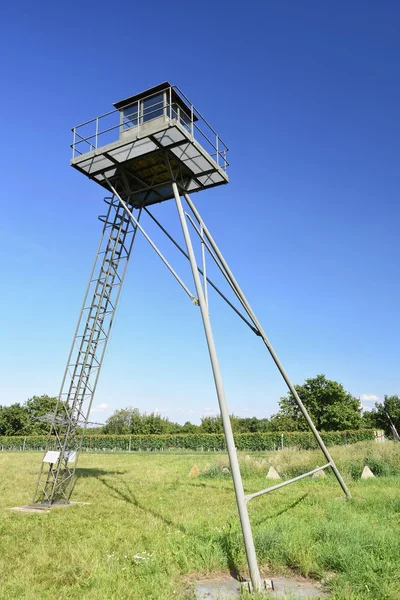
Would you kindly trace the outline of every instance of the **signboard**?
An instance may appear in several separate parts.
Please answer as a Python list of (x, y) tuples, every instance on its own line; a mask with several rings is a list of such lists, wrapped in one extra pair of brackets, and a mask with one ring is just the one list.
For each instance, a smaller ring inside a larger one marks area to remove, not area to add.
[(60, 453), (61, 452), (55, 451), (47, 451), (47, 452), (43, 459), (43, 462), (52, 464), (56, 463), (59, 457)]

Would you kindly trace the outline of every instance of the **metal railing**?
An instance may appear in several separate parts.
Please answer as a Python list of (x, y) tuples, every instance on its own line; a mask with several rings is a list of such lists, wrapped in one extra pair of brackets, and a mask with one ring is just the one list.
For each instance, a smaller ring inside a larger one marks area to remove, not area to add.
[[(217, 133), (193, 104), (177, 86), (171, 86), (156, 94), (152, 94), (125, 106), (121, 109), (115, 109), (76, 126), (72, 128), (73, 140), (70, 146), (72, 150), (72, 159), (90, 152), (123, 138), (120, 132), (125, 132), (132, 128), (139, 134), (149, 122), (157, 118), (163, 117), (166, 122), (170, 120), (179, 123), (190, 135), (192, 141), (196, 140), (204, 148), (219, 167), (226, 171), (229, 165), (227, 158), (228, 147)], [(155, 101), (153, 105), (145, 106), (145, 102), (163, 93), (163, 102)], [(188, 108), (186, 112), (182, 104)], [(121, 112), (123, 112), (123, 117), (121, 120)]]

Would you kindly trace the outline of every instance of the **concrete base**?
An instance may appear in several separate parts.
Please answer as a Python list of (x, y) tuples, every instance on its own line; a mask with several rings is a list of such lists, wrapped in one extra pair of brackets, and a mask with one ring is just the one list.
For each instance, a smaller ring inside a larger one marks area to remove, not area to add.
[(51, 509), (57, 509), (68, 508), (79, 504), (83, 505), (87, 505), (92, 504), (87, 502), (71, 502), (67, 504), (56, 503), (52, 505), (38, 504), (33, 504), (9, 508), (12, 510), (18, 512), (30, 513), (43, 514), (49, 513)]
[(33, 505), (26, 505), (22, 506), (12, 507), (8, 510), (16, 511), (14, 512), (33, 513), (37, 513), (42, 514), (49, 513), (50, 511), (49, 507), (48, 507), (41, 505), (37, 505), (31, 504)]
[[(319, 589), (318, 584), (304, 580), (298, 580), (285, 577), (275, 577), (271, 580), (263, 580), (267, 583), (267, 588), (264, 593), (266, 600), (269, 598), (283, 598), (298, 599), (318, 598), (323, 599), (329, 597)], [(240, 598), (241, 592), (245, 585), (233, 579), (227, 579), (225, 580), (218, 580), (198, 582), (195, 587), (196, 600), (232, 600), (236, 598)], [(272, 589), (268, 584), (272, 581)]]

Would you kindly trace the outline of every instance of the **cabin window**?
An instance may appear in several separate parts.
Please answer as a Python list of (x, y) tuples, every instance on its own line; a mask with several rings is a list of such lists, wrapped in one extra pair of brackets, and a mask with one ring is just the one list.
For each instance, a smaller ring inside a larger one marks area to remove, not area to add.
[(144, 99), (141, 103), (142, 105), (142, 122), (146, 122), (156, 118), (162, 117), (164, 109), (164, 97), (162, 93)]
[(134, 103), (134, 104), (123, 109), (123, 129), (128, 129), (132, 127), (137, 127), (139, 122), (141, 124), (163, 116), (164, 112), (164, 95), (162, 94), (157, 94)]
[(125, 130), (164, 116), (165, 113), (169, 118), (178, 120), (187, 131), (191, 132), (191, 117), (182, 105), (174, 102), (170, 105), (165, 103), (164, 94), (162, 91), (161, 93), (142, 99), (129, 106), (125, 107), (122, 112), (123, 116), (122, 123), (122, 129)]
[(128, 129), (131, 127), (136, 127), (138, 124), (138, 102), (134, 103), (134, 104), (123, 109), (123, 129)]

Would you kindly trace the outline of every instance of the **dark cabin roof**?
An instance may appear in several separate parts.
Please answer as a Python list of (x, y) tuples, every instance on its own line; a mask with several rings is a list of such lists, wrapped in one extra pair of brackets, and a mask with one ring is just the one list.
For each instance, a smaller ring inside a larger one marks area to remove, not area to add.
[[(163, 83), (148, 89), (140, 93), (117, 102), (112, 105), (117, 109), (120, 110), (142, 99), (159, 93), (171, 87), (171, 96), (172, 102), (178, 104), (184, 111), (189, 117), (191, 110), (190, 106), (186, 103), (171, 85), (169, 82), (163, 82)], [(197, 121), (198, 119), (194, 113), (193, 116), (193, 121)]]

